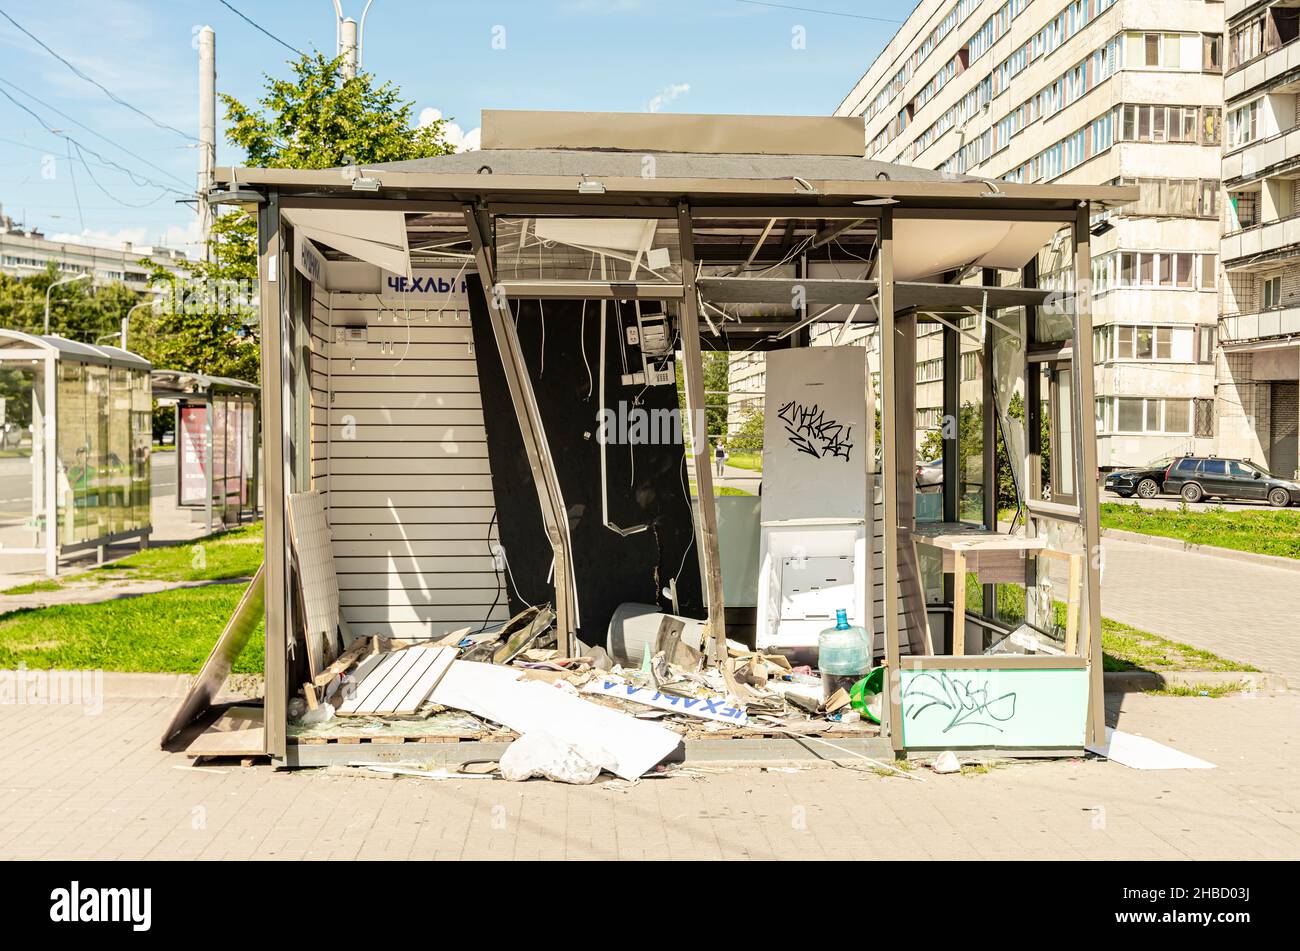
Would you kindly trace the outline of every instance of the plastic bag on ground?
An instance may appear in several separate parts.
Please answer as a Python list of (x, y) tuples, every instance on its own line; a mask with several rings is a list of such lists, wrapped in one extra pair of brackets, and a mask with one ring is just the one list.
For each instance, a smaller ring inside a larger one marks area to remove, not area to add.
[(559, 782), (581, 785), (592, 784), (603, 768), (612, 770), (617, 761), (602, 748), (580, 749), (560, 738), (545, 732), (533, 731), (512, 742), (500, 759), (499, 766), (501, 776), (508, 781), (523, 781), (536, 776)]

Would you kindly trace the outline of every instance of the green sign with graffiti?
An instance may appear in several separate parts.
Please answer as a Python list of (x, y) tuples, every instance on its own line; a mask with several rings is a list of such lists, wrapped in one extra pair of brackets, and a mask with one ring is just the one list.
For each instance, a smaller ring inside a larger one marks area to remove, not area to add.
[(902, 669), (900, 677), (903, 746), (907, 748), (1043, 747), (1048, 748), (1081, 747), (1084, 743), (1088, 696), (1087, 669)]

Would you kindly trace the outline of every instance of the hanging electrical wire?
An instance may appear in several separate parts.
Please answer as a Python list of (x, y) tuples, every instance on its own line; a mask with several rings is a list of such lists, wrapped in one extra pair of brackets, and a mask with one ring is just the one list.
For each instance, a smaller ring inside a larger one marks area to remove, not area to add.
[(255, 29), (295, 54), (300, 57), (304, 57), (306, 55), (256, 22), (246, 15), (224, 0), (219, 0), (224, 6)]
[(137, 187), (151, 186), (188, 198), (192, 197), (192, 193), (187, 193), (145, 177), (133, 170), (111, 160), (80, 142), (70, 135), (50, 125), (36, 112), (18, 100), (4, 89), (0, 89), (0, 94), (36, 120), (46, 131), (71, 143), (81, 152), (92, 155), (102, 163), (126, 174)]
[[(8, 86), (29, 99), (79, 127), (139, 162), (167, 176), (183, 186), (189, 186), (184, 179), (141, 156), (44, 100), (10, 80), (0, 77), (0, 84)], [(182, 149), (188, 146), (177, 146)]]
[(101, 83), (89, 76), (16, 21), (4, 10), (0, 8), (0, 14), (17, 29), (36, 43), (80, 78), (98, 88), (113, 101), (146, 119), (158, 128), (172, 132), (190, 141), (197, 141), (196, 137), (178, 128), (156, 118), (118, 96)]

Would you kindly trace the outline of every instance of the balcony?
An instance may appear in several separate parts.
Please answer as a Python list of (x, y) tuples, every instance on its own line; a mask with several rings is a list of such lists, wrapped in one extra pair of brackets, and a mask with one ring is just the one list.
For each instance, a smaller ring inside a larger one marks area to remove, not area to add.
[(1300, 81), (1300, 36), (1275, 49), (1252, 59), (1242, 66), (1227, 73), (1224, 79), (1225, 102), (1230, 103), (1249, 92), (1261, 87), (1273, 87), (1285, 79), (1289, 82)]
[(1264, 139), (1260, 139), (1226, 153), (1222, 165), (1222, 176), (1225, 187), (1233, 188), (1242, 184), (1274, 175), (1300, 164), (1300, 122), (1291, 128)]
[(1272, 263), (1292, 257), (1300, 256), (1300, 214), (1293, 214), (1284, 218), (1259, 224), (1224, 235), (1221, 245), (1221, 260), (1224, 267), (1230, 269), (1248, 267), (1256, 263)]
[(1291, 305), (1251, 314), (1224, 315), (1218, 319), (1218, 340), (1221, 345), (1246, 343), (1274, 338), (1300, 335), (1300, 302)]

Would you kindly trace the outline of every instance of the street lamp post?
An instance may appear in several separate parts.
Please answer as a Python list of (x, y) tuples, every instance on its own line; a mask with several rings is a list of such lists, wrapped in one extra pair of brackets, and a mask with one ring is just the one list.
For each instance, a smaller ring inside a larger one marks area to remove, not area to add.
[(59, 286), (76, 282), (82, 280), (87, 280), (91, 279), (91, 274), (82, 274), (56, 281), (50, 284), (45, 294), (44, 323), (44, 335), (48, 336), (50, 332), (50, 314), (51, 300), (50, 295), (53, 289)]

